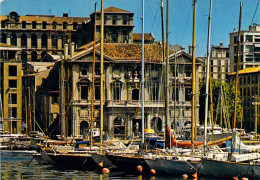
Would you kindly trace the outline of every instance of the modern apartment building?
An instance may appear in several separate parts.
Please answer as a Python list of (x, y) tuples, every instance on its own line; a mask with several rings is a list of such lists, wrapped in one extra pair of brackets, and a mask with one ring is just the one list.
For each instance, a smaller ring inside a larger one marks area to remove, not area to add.
[[(241, 33), (240, 41), (241, 45), (240, 48), (241, 52), (240, 55), (239, 70), (260, 65), (260, 25), (258, 24), (253, 24), (253, 26), (249, 26), (249, 30), (242, 30)], [(238, 54), (238, 32), (234, 30), (234, 32), (230, 33), (230, 46), (229, 44), (230, 51), (229, 55), (231, 64), (230, 68), (231, 72), (235, 72), (236, 70), (236, 64), (238, 57), (237, 52)]]

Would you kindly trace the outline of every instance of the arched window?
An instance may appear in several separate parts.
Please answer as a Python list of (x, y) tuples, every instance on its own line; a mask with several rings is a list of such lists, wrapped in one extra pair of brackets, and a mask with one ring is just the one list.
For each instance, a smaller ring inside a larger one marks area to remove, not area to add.
[(33, 51), (31, 54), (31, 61), (36, 62), (37, 62), (38, 58), (37, 52)]
[(1, 23), (1, 28), (5, 28), (5, 24), (6, 24), (4, 20), (2, 20)]
[(21, 37), (21, 47), (26, 48), (27, 46), (27, 38), (26, 34), (22, 34)]
[(89, 123), (86, 121), (82, 121), (80, 124), (80, 134), (86, 136), (88, 132), (87, 131), (89, 127)]
[(154, 117), (151, 121), (151, 128), (155, 130), (157, 132), (158, 131), (162, 131), (162, 121), (160, 117)]
[(139, 100), (139, 89), (133, 89), (132, 94), (132, 100)]
[(63, 29), (67, 29), (67, 22), (63, 22)]
[(34, 34), (32, 34), (31, 37), (31, 47), (33, 48), (37, 48), (37, 36)]
[(73, 25), (73, 30), (77, 30), (78, 26), (77, 22), (74, 22)]
[(52, 25), (53, 27), (51, 28), (56, 29), (57, 27), (57, 22), (54, 21)]
[(41, 37), (41, 47), (43, 48), (47, 48), (47, 38), (46, 34), (43, 34)]
[(26, 23), (27, 25), (26, 21), (22, 21), (22, 29), (25, 29), (26, 27)]
[(1, 37), (0, 37), (1, 39), (1, 43), (5, 43), (5, 45), (7, 41), (7, 37), (5, 33), (1, 33)]
[(37, 25), (36, 21), (33, 21), (32, 24), (32, 29), (36, 29), (36, 25)]
[(27, 60), (27, 53), (24, 51), (22, 51), (21, 54), (21, 60), (24, 62), (28, 61)]
[(52, 48), (56, 48), (57, 49), (58, 48), (57, 44), (58, 46), (57, 40), (57, 36), (56, 35), (52, 35), (51, 39), (52, 37)]
[(42, 29), (46, 29), (47, 27), (47, 23), (48, 22), (44, 21), (42, 23)]
[(11, 34), (10, 38), (11, 40), (11, 45), (16, 46), (17, 46), (17, 36), (15, 34)]

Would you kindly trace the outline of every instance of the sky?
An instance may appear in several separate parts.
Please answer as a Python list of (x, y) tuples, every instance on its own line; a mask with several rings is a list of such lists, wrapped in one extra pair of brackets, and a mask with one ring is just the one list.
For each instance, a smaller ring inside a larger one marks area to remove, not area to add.
[[(33, 14), (62, 16), (63, 13), (67, 13), (72, 17), (89, 17), (90, 14), (94, 12), (94, 5), (97, 1), (97, 10), (101, 10), (101, 0), (0, 0), (0, 15), (6, 15), (15, 10), (20, 15)], [(233, 32), (234, 28), (238, 31), (240, 0), (212, 0), (213, 4), (212, 15), (211, 45), (219, 45), (219, 43), (223, 43), (226, 48), (229, 44), (229, 33)], [(169, 0), (169, 7), (170, 11), (169, 22), (169, 44), (178, 44), (184, 47), (188, 53), (188, 46), (192, 44), (193, 9), (193, 0)], [(207, 45), (207, 32), (208, 26), (209, 4), (210, 0), (197, 0), (196, 23), (196, 56), (200, 57), (206, 55)], [(144, 0), (145, 5), (144, 16), (144, 29), (145, 33), (153, 33), (156, 41), (161, 40), (162, 33), (161, 30), (161, 23), (160, 0)], [(142, 15), (142, 0), (104, 0), (104, 8), (112, 6), (129, 11), (134, 13), (134, 33), (142, 33), (142, 23), (141, 19)], [(242, 0), (243, 5), (242, 10), (242, 26), (241, 30), (248, 30), (248, 27), (254, 23), (260, 24), (260, 0)], [(166, 0), (164, 0), (164, 15), (166, 12)]]

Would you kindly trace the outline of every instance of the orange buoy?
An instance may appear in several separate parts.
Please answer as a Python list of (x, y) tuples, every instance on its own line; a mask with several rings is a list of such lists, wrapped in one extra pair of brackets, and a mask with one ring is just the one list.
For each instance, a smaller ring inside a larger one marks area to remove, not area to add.
[(184, 174), (182, 175), (183, 179), (187, 179), (188, 177), (188, 175), (186, 174)]
[(197, 178), (197, 173), (193, 173), (195, 174), (192, 174), (192, 177)]
[(137, 166), (137, 171), (140, 173), (142, 173), (142, 166), (140, 165)]
[(233, 180), (238, 180), (240, 179), (236, 177), (232, 177)]
[(248, 180), (248, 178), (244, 177), (240, 180)]
[(102, 171), (102, 173), (106, 174), (110, 173), (110, 170), (107, 168), (103, 168)]
[(154, 175), (156, 174), (156, 171), (154, 169), (150, 169), (150, 173)]

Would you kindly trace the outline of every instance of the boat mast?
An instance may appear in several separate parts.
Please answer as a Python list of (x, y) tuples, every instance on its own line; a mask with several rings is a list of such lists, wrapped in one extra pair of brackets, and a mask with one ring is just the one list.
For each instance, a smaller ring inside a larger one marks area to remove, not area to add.
[(100, 130), (100, 145), (101, 143), (100, 149), (102, 149), (103, 139), (103, 115), (104, 93), (104, 71), (104, 60), (103, 56), (104, 40), (104, 0), (101, 0), (101, 42), (100, 59), (100, 64), (101, 70), (100, 68), (101, 74), (100, 91), (101, 96), (100, 99), (100, 125), (101, 123)]
[(142, 108), (141, 108), (142, 128), (142, 144), (144, 144), (144, 0), (142, 0), (142, 56), (141, 54), (142, 58), (141, 69), (142, 74), (141, 79), (141, 102)]
[(240, 2), (240, 7), (239, 20), (238, 37), (238, 48), (237, 46), (238, 51), (237, 55), (236, 70), (236, 74), (235, 89), (235, 93), (234, 110), (234, 117), (233, 121), (232, 138), (231, 151), (230, 160), (229, 158), (230, 162), (232, 158), (232, 154), (234, 150), (234, 142), (236, 130), (236, 119), (237, 103), (237, 99), (238, 83), (239, 79), (238, 78), (239, 67), (240, 57), (240, 52), (241, 50), (240, 45), (241, 37), (240, 39), (241, 33), (241, 25), (242, 9), (242, 2)]
[(167, 0), (166, 15), (166, 84), (165, 82), (166, 88), (165, 86), (166, 90), (165, 104), (166, 118), (166, 130), (169, 123), (169, 0)]
[[(97, 3), (95, 3), (95, 7), (94, 24), (94, 30), (93, 51), (93, 62), (92, 67), (93, 65), (92, 70), (92, 91), (91, 108), (91, 133), (90, 148), (92, 148), (93, 140), (93, 130), (94, 108), (94, 98), (95, 92), (94, 94), (95, 88), (94, 90), (95, 86), (94, 88), (95, 80), (95, 49), (96, 27), (96, 7)], [(103, 126), (101, 123), (100, 126)]]
[(204, 157), (206, 156), (206, 152), (207, 136), (207, 127), (208, 109), (208, 101), (209, 83), (209, 76), (210, 54), (210, 50), (211, 32), (211, 24), (212, 6), (212, 0), (210, 0), (209, 14), (208, 21), (208, 27), (207, 44), (207, 60), (206, 77), (206, 84), (205, 101), (205, 112), (204, 129), (204, 149), (203, 147), (204, 153)]
[(193, 29), (192, 46), (192, 106), (191, 123), (191, 149), (193, 153), (194, 149), (194, 133), (195, 115), (195, 93), (196, 95), (195, 89), (196, 91), (195, 86), (196, 81), (195, 74), (195, 68), (196, 64), (195, 57), (195, 41), (196, 19), (196, 4), (197, 0), (193, 0)]

